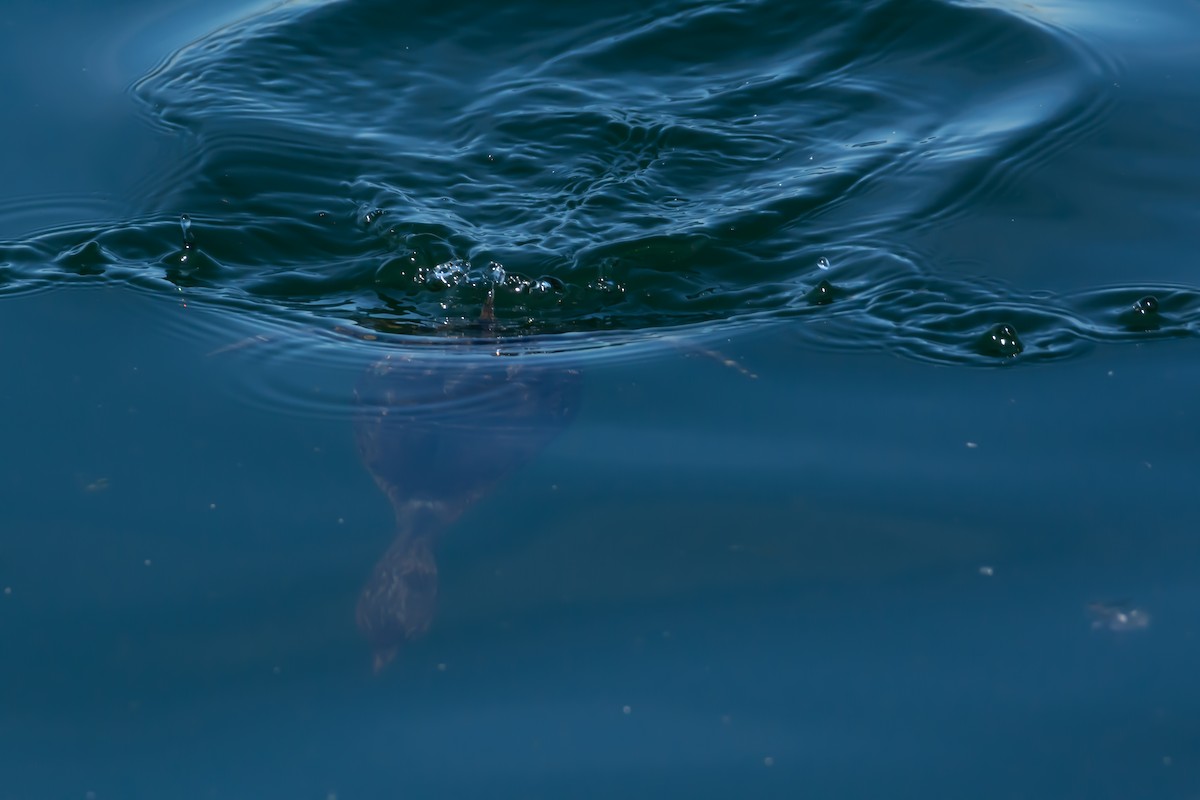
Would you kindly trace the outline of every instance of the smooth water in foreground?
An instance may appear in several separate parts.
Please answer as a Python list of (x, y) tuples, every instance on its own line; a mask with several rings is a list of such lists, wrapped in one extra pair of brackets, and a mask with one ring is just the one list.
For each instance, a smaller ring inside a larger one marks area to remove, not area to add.
[[(0, 14), (0, 55), (11, 76), (0, 191), (0, 335), (7, 361), (0, 399), (7, 451), (0, 533), (0, 798), (757, 797), (1200, 798), (1198, 415), (1200, 319), (1195, 187), (1200, 184), (1200, 9), (1193, 3), (886, 2), (521, 4), (364, 2), (157, 5), (128, 0), (58, 9), (17, 1)], [(436, 612), (375, 675), (359, 599), (408, 511), (438, 509)]]

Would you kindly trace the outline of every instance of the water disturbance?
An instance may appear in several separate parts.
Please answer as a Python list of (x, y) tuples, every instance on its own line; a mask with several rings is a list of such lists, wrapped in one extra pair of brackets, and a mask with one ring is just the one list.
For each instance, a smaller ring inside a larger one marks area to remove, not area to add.
[[(180, 158), (145, 177), (137, 216), (119, 222), (59, 227), (0, 244), (0, 285), (9, 293), (57, 282), (117, 281), (325, 330), (344, 325), (372, 335), (422, 335), (468, 318), (494, 288), (499, 325), (509, 334), (618, 334), (791, 320), (795, 336), (823, 347), (885, 349), (945, 363), (1008, 364), (978, 342), (995, 325), (1012, 325), (1024, 343), (1018, 362), (1067, 358), (1092, 342), (1195, 335), (1200, 328), (1200, 298), (1194, 286), (1133, 284), (1054, 294), (954, 270), (911, 247), (915, 236), (944, 225), (1105, 122), (1117, 68), (1084, 40), (1030, 10), (918, 0), (810, 3), (799, 9), (755, 2), (630, 4), (595, 10), (514, 6), (418, 4), (397, 16), (389, 4), (357, 0), (328, 4), (286, 3), (232, 23), (180, 49), (134, 85), (134, 95), (151, 123), (182, 144)], [(1143, 295), (1160, 296), (1165, 306), (1153, 325), (1130, 324), (1122, 314)], [(500, 39), (483, 34), (496, 24), (514, 32)]]

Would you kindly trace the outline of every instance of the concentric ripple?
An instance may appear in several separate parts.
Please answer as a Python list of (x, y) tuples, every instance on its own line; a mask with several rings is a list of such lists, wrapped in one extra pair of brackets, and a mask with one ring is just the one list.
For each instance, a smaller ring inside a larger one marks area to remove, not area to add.
[[(1198, 326), (1194, 291), (1183, 286), (1107, 289), (1079, 298), (1050, 298), (981, 280), (948, 277), (903, 244), (910, 235), (956, 216), (1104, 121), (1111, 67), (1078, 39), (1034, 16), (973, 3), (908, 0), (804, 3), (700, 2), (589, 4), (411, 3), (350, 0), (332, 3), (287, 3), (216, 31), (173, 54), (133, 88), (154, 124), (189, 143), (184, 162), (165, 164), (145, 186), (138, 217), (105, 224), (88, 223), (0, 243), (0, 292), (63, 281), (120, 281), (152, 289), (179, 289), (231, 310), (328, 330), (346, 326), (379, 338), (430, 334), (475, 314), (492, 293), (502, 334), (560, 338), (570, 348), (601, 332), (626, 341), (655, 330), (793, 320), (806, 338), (826, 346), (888, 348), (916, 357), (960, 364), (1060, 359), (1096, 340), (1194, 334)], [(1162, 310), (1125, 319), (1132, 302), (1152, 294)], [(995, 326), (1008, 326), (1021, 347), (993, 347)]]

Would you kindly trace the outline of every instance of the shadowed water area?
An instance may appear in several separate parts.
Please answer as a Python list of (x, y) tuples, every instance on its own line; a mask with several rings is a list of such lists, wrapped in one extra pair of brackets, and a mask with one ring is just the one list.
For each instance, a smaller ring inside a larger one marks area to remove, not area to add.
[(1200, 11), (1194, 3), (825, 2), (453, 3), (105, 4), (81, 0), (57, 11), (18, 1), (0, 16), (0, 60), (12, 75), (0, 202), (0, 323), (8, 366), (0, 397), (9, 454), (0, 524), (0, 797), (775, 797), (1192, 798), (1200, 784), (1196, 505), (1200, 332), (1195, 186), (1200, 185)]

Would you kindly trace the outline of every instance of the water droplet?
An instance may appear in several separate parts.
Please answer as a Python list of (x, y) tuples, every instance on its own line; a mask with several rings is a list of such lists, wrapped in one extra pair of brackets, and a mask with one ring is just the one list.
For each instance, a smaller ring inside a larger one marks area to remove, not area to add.
[(827, 270), (831, 268), (831, 265), (829, 259), (823, 256), (818, 259), (817, 264), (818, 268), (823, 270)]
[(437, 289), (449, 288), (457, 285), (466, 277), (469, 265), (461, 261), (451, 261), (438, 265), (427, 271), (426, 276), (426, 283), (430, 288)]
[(494, 261), (489, 263), (488, 268), (488, 279), (494, 284), (503, 284), (506, 278), (506, 271), (502, 265)]
[(589, 288), (602, 292), (609, 293), (623, 293), (625, 288), (613, 280), (608, 278), (599, 278), (589, 284)]
[(812, 289), (807, 295), (808, 302), (812, 305), (826, 305), (831, 303), (835, 300), (836, 287), (828, 281), (822, 280), (819, 284)]
[(983, 344), (983, 350), (985, 354), (1009, 357), (1014, 357), (1023, 351), (1024, 347), (1012, 325), (1002, 323), (996, 325), (985, 334)]
[(1136, 302), (1133, 306), (1134, 313), (1144, 316), (1152, 316), (1157, 314), (1159, 310), (1159, 304), (1157, 299), (1153, 296), (1145, 296)]
[(1151, 295), (1147, 295), (1138, 300), (1121, 314), (1120, 320), (1126, 329), (1138, 332), (1145, 332), (1157, 330), (1165, 323), (1164, 317), (1160, 312), (1161, 307), (1157, 298)]
[(189, 215), (183, 213), (180, 218), (180, 222), (182, 234), (182, 246), (185, 251), (191, 251), (195, 246), (195, 236), (192, 227), (192, 222)]
[(566, 287), (563, 281), (556, 277), (551, 275), (543, 275), (534, 283), (534, 287), (538, 290), (545, 293), (561, 293), (565, 292)]

